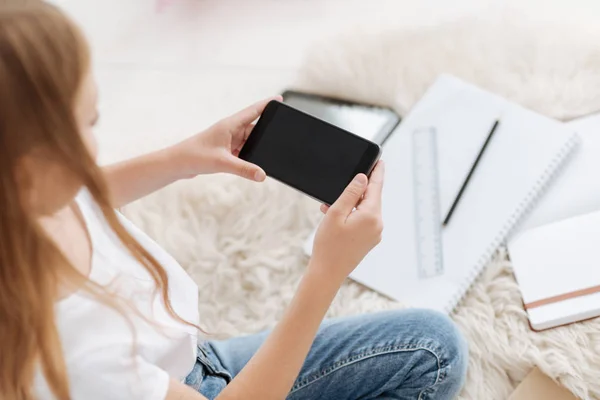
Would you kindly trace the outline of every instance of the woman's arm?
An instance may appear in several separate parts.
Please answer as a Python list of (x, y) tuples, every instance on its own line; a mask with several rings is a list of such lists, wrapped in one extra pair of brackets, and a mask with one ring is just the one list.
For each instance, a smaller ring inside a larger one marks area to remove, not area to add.
[[(284, 399), (290, 391), (307, 355), (320, 324), (325, 314), (340, 286), (339, 278), (333, 279), (325, 273), (326, 267), (313, 264), (309, 268), (285, 314), (258, 352), (217, 398), (218, 400), (239, 399)], [(172, 381), (169, 390), (167, 400), (199, 400), (205, 398), (193, 390), (180, 383)]]
[(242, 111), (218, 122), (205, 131), (171, 147), (103, 168), (115, 207), (120, 207), (147, 195), (179, 179), (191, 178), (197, 175), (224, 172), (235, 174), (254, 181), (264, 181), (266, 174), (260, 167), (242, 160), (237, 157), (253, 127), (253, 123), (261, 114), (268, 102), (275, 100), (281, 101), (281, 96), (266, 99), (249, 107)]
[(341, 284), (337, 277), (333, 279), (327, 275), (325, 266), (312, 264), (303, 278), (292, 301), (283, 317), (260, 349), (239, 374), (216, 399), (222, 400), (233, 399), (284, 399), (291, 389), (298, 375), (322, 321)]
[(169, 148), (111, 165), (104, 168), (104, 172), (112, 198), (114, 207), (120, 207), (132, 202), (153, 192), (178, 180), (188, 177), (184, 175), (184, 166), (177, 154), (179, 151), (177, 145)]
[(372, 248), (380, 241), (382, 228), (381, 213), (381, 194), (383, 179), (383, 165), (381, 162), (373, 171), (370, 184), (362, 173), (354, 179), (336, 202), (329, 210), (324, 209), (326, 215), (316, 233), (312, 259), (296, 293), (283, 318), (255, 355), (236, 377), (216, 399), (222, 400), (237, 399), (285, 399), (298, 375), (311, 346), (322, 319), (340, 287), (346, 278)]
[[(281, 320), (262, 346), (243, 369), (217, 397), (217, 400), (257, 399), (266, 400), (274, 399), (281, 400), (286, 398), (297, 377), (309, 351), (320, 324), (327, 310), (344, 280), (370, 250), (380, 241), (382, 228), (381, 213), (381, 195), (384, 171), (382, 162), (374, 170), (367, 186), (367, 176), (361, 174), (351, 183), (331, 208), (322, 208), (326, 215), (317, 232), (311, 261), (292, 301)], [(167, 400), (199, 400), (204, 398), (185, 388), (172, 384)]]
[[(285, 314), (269, 337), (257, 353), (240, 373), (223, 391), (217, 398), (218, 400), (237, 399), (284, 399), (290, 391), (306, 357), (321, 322), (340, 285), (339, 280), (333, 280), (321, 272), (326, 269), (316, 265), (311, 265), (302, 280), (295, 296)], [(193, 390), (178, 382), (172, 382), (169, 389), (167, 400), (199, 400), (205, 398)]]

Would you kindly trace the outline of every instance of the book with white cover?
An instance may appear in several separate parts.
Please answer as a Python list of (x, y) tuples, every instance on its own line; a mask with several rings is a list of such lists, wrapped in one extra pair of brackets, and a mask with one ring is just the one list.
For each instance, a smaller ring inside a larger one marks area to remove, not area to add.
[(515, 276), (519, 285), (531, 327), (535, 330), (542, 330), (600, 316), (600, 270), (597, 257), (600, 240), (600, 211), (571, 218), (526, 231), (516, 236), (509, 243), (509, 250)]
[[(382, 242), (369, 254), (352, 274), (352, 278), (388, 296), (413, 306), (451, 312), (455, 307), (497, 249), (534, 203), (564, 164), (577, 144), (577, 136), (563, 124), (535, 113), (493, 94), (451, 76), (442, 75), (429, 89), (384, 145), (383, 158), (387, 164), (383, 198), (383, 215), (385, 228)], [(425, 279), (419, 278), (415, 231), (411, 134), (416, 128), (433, 127), (437, 132), (441, 214), (446, 215), (496, 118), (501, 121), (449, 223), (442, 232), (443, 275)], [(310, 254), (312, 238), (304, 249)]]

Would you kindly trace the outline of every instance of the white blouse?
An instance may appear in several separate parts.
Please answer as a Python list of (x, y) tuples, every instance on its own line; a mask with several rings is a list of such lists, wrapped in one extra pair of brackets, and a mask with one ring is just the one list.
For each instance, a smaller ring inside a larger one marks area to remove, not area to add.
[[(197, 333), (195, 329), (176, 321), (169, 316), (159, 294), (153, 297), (154, 285), (149, 274), (118, 242), (87, 191), (82, 191), (76, 199), (86, 224), (93, 247), (90, 279), (104, 286), (111, 292), (125, 299), (148, 319), (150, 323), (134, 313), (128, 314), (134, 326), (134, 331), (120, 313), (90, 297), (82, 290), (56, 303), (56, 323), (59, 331), (67, 367), (72, 400), (117, 400), (126, 399), (163, 400), (166, 396), (170, 377), (183, 381), (195, 364), (197, 348)], [(198, 324), (197, 286), (182, 268), (168, 253), (119, 213), (120, 220), (133, 237), (160, 262), (169, 275), (170, 298), (174, 309), (184, 320)], [(54, 399), (42, 373), (39, 369), (35, 381), (35, 396), (41, 399)]]

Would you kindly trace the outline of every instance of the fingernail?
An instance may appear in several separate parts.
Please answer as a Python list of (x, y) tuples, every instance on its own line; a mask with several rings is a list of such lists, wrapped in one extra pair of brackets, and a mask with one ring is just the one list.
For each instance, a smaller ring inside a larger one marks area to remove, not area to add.
[(266, 176), (265, 172), (262, 170), (257, 170), (254, 175), (254, 176), (255, 181), (261, 182), (265, 180)]
[(366, 184), (367, 183), (367, 179), (365, 175), (361, 174), (358, 174), (354, 179), (354, 183), (358, 184), (362, 186)]

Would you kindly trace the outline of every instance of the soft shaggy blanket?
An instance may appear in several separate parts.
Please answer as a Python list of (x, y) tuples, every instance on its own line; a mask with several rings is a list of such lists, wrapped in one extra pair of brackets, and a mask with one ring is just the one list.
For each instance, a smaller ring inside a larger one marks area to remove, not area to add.
[[(335, 40), (317, 45), (308, 59), (296, 87), (391, 106), (404, 115), (439, 73), (447, 72), (486, 88), (551, 117), (569, 119), (600, 110), (600, 32), (556, 23), (535, 23), (510, 16), (500, 16), (486, 21), (468, 19), (433, 27), (397, 30), (376, 33), (352, 32)], [(258, 331), (273, 326), (291, 297), (308, 260), (300, 247), (319, 219), (318, 204), (274, 181), (256, 185), (231, 176), (215, 175), (175, 184), (128, 207), (126, 214), (173, 254), (199, 284), (201, 324), (216, 338)], [(500, 251), (479, 278), (453, 316), (470, 342), (470, 365), (467, 382), (461, 395), (465, 399), (505, 399), (534, 365), (582, 398), (600, 398), (600, 319), (538, 333), (529, 329), (517, 286), (505, 253)], [(331, 309), (330, 316), (369, 312), (402, 306), (348, 280)]]

